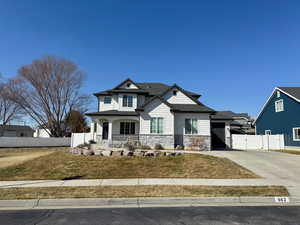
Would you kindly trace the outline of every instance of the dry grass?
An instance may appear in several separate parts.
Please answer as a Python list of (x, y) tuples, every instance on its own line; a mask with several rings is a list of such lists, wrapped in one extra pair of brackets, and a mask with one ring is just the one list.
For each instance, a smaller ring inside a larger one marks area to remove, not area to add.
[(1, 189), (0, 196), (0, 200), (25, 199), (42, 199), (65, 198), (115, 198), (144, 197), (216, 197), (239, 196), (289, 196), (289, 194), (285, 187), (279, 186), (205, 186), (107, 186), (103, 187), (99, 186), (97, 187), (62, 187), (40, 188), (11, 188)]
[(300, 155), (300, 151), (298, 150), (273, 150), (276, 152), (288, 153), (291, 154)]
[(3, 148), (1, 149), (0, 150), (0, 168), (4, 168), (10, 166), (19, 164), (29, 160), (33, 160), (33, 159), (53, 153), (53, 150), (46, 148), (42, 149), (38, 148), (25, 148), (19, 149), (21, 148), (11, 149), (7, 148)]
[(65, 151), (57, 151), (57, 152), (28, 161), (21, 164), (0, 169), (0, 180), (27, 180), (50, 179), (84, 179), (127, 178), (225, 178), (257, 178), (259, 177), (250, 171), (227, 159), (205, 155), (193, 154), (187, 154), (180, 156), (159, 157), (155, 158), (141, 157), (111, 157), (89, 156), (81, 156), (73, 155)]

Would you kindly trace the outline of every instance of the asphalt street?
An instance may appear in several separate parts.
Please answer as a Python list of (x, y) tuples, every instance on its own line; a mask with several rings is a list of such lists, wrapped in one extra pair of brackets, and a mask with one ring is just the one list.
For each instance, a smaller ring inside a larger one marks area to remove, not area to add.
[(252, 225), (295, 225), (300, 224), (300, 207), (292, 206), (279, 207), (277, 206), (272, 207), (262, 206), (256, 207), (187, 207), (165, 208), (139, 208), (89, 209), (78, 209), (36, 210), (2, 211), (0, 211), (0, 224), (3, 225), (87, 225), (107, 225), (111, 224), (116, 225), (195, 225), (227, 225), (231, 224), (238, 225), (243, 224)]

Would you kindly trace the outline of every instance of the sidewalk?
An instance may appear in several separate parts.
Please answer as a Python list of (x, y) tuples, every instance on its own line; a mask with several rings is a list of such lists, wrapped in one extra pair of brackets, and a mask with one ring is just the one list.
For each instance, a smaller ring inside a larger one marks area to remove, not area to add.
[(280, 203), (276, 202), (274, 197), (196, 197), (160, 198), (150, 197), (148, 198), (89, 198), (67, 199), (43, 199), (21, 200), (0, 200), (0, 210), (16, 210), (39, 209), (52, 209), (75, 208), (134, 208), (157, 207), (185, 207), (208, 206), (300, 206), (300, 198), (289, 198), (289, 202), (285, 203)]
[(172, 178), (139, 178), (135, 179), (88, 179), (66, 180), (42, 180), (20, 181), (0, 181), (0, 188), (26, 187), (53, 187), (82, 186), (131, 186), (154, 185), (195, 185), (218, 186), (258, 186), (279, 185), (278, 182), (266, 179), (206, 179)]

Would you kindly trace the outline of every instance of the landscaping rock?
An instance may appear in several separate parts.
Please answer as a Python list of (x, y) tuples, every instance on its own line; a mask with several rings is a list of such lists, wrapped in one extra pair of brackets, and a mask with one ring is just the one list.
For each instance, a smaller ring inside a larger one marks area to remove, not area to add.
[(184, 154), (180, 152), (176, 152), (175, 155), (176, 156), (180, 156)]
[(94, 151), (94, 155), (101, 156), (102, 154), (102, 150), (94, 150), (93, 153)]
[(166, 152), (166, 156), (176, 156), (176, 153), (174, 152)]
[(93, 151), (85, 149), (83, 151), (83, 155), (88, 156), (89, 156), (93, 155)]
[(144, 156), (151, 156), (149, 157), (154, 156), (154, 151), (149, 151), (145, 152)]
[(158, 157), (163, 155), (163, 153), (159, 151), (155, 151), (154, 154), (155, 157)]
[(135, 151), (134, 154), (134, 156), (144, 156), (145, 152), (143, 151)]
[(134, 154), (134, 152), (132, 151), (125, 151), (127, 150), (123, 151), (123, 156), (133, 156)]
[(122, 155), (122, 151), (112, 151), (112, 154), (110, 155), (115, 156), (121, 156)]
[(176, 150), (183, 150), (184, 149), (183, 146), (179, 145), (177, 145), (175, 149)]
[(108, 150), (104, 150), (103, 152), (102, 150), (102, 155), (105, 156), (111, 156), (112, 151)]

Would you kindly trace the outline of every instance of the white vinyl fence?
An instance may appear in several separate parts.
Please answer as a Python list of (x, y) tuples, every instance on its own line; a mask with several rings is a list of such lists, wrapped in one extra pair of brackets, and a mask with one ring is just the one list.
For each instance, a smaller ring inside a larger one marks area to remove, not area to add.
[(88, 144), (90, 140), (95, 140), (94, 138), (94, 134), (92, 133), (72, 133), (71, 140), (71, 147), (77, 147), (79, 145), (84, 144)]
[(71, 142), (71, 138), (48, 138), (20, 137), (0, 137), (0, 148), (7, 148), (12, 147), (10, 148), (19, 147), (69, 147)]
[(249, 150), (277, 150), (284, 149), (284, 135), (239, 135), (233, 134), (232, 137), (232, 149)]

